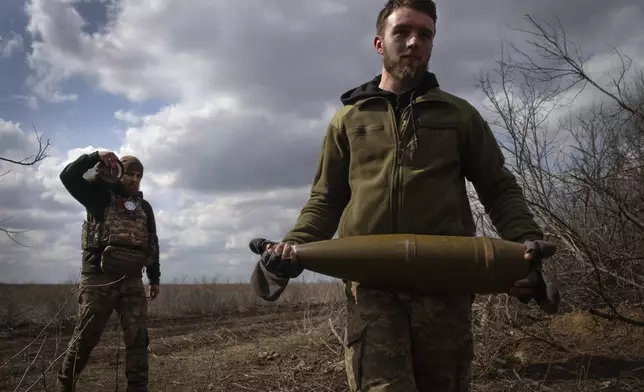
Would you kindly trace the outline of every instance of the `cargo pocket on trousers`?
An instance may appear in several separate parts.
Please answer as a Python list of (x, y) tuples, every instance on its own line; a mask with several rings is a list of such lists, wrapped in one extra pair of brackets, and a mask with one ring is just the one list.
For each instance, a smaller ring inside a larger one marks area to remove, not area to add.
[(345, 341), (345, 366), (347, 375), (347, 379), (351, 392), (357, 391), (361, 389), (362, 379), (362, 362), (364, 351), (364, 339), (365, 331), (367, 327), (367, 323), (362, 323), (354, 326), (348, 326), (346, 330)]

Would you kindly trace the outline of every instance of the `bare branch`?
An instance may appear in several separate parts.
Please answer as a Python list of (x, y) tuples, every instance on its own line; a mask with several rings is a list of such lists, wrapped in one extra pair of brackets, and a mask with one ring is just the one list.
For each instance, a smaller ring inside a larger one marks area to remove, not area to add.
[[(19, 160), (15, 160), (0, 156), (0, 161), (21, 166), (32, 166), (40, 162), (48, 157), (47, 151), (50, 146), (49, 139), (44, 144), (41, 135), (39, 135), (34, 125), (32, 125), (38, 144), (38, 148), (36, 154)], [(0, 221), (0, 232), (4, 233), (10, 239), (15, 243), (24, 247), (28, 247), (27, 245), (23, 244), (16, 239), (15, 235), (28, 232), (30, 230), (16, 230), (8, 229), (2, 226), (9, 218)], [(0, 178), (8, 174), (11, 170), (10, 169), (1, 174), (0, 173)]]
[[(15, 235), (21, 234), (31, 231), (29, 230), (15, 230), (4, 228), (0, 226), (0, 232), (3, 233), (11, 240), (15, 243), (21, 246), (25, 247), (29, 247), (29, 246), (22, 243), (15, 238)], [(0, 221), (0, 225), (4, 224), (5, 222), (9, 220), (9, 218), (7, 218)]]
[[(547, 60), (547, 64), (538, 64), (531, 55), (513, 45), (512, 48), (524, 58), (524, 62), (514, 64), (518, 69), (526, 71), (536, 80), (542, 82), (551, 82), (558, 81), (565, 84), (561, 92), (567, 91), (576, 86), (582, 91), (588, 83), (604, 95), (613, 100), (620, 108), (644, 119), (644, 111), (627, 103), (627, 98), (624, 92), (625, 76), (631, 65), (631, 61), (625, 61), (626, 56), (621, 55), (617, 49), (614, 50), (621, 60), (622, 69), (617, 78), (612, 78), (617, 91), (612, 92), (601, 86), (587, 74), (584, 68), (585, 61), (579, 54), (579, 50), (574, 44), (570, 43), (566, 35), (565, 30), (560, 21), (554, 26), (549, 23), (539, 23), (529, 14), (524, 16), (534, 30), (514, 29), (530, 36), (532, 39), (526, 41), (542, 59)], [(569, 51), (569, 45), (575, 46), (575, 58)]]
[[(612, 319), (638, 326), (644, 325), (644, 321), (633, 320), (619, 313), (615, 304), (642, 297), (644, 288), (644, 196), (644, 77), (634, 83), (626, 75), (632, 64), (628, 57), (615, 50), (621, 62), (621, 68), (615, 76), (607, 76), (613, 85), (612, 90), (600, 86), (584, 69), (586, 60), (581, 54), (581, 49), (569, 40), (561, 22), (539, 24), (527, 16), (531, 29), (525, 30), (531, 51), (522, 50), (512, 43), (503, 48), (501, 58), (496, 60), (497, 70), (479, 77), (478, 86), (487, 98), (486, 106), (494, 116), (488, 121), (498, 129), (499, 143), (507, 157), (507, 165), (521, 184), (530, 207), (551, 238), (562, 245), (556, 261), (548, 265), (562, 270), (561, 281), (568, 291), (581, 293), (569, 304), (576, 308), (594, 309), (600, 305), (610, 307)], [(555, 124), (552, 117), (555, 112), (570, 107), (587, 85), (594, 86), (606, 99), (576, 113), (569, 111)], [(477, 217), (477, 222), (489, 233), (489, 222)], [(593, 310), (592, 314), (602, 318), (606, 313)]]
[(42, 137), (37, 133), (35, 126), (33, 126), (34, 132), (36, 136), (38, 143), (38, 150), (35, 156), (30, 156), (18, 161), (19, 160), (14, 160), (0, 156), (0, 161), (8, 162), (8, 163), (25, 166), (32, 166), (39, 162), (48, 157), (46, 150), (51, 146), (48, 139), (43, 147)]

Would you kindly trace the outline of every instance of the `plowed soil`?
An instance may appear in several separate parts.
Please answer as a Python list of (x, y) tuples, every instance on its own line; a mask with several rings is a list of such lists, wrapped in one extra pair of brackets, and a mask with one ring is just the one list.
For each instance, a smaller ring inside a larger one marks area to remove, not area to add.
[[(213, 318), (189, 318), (153, 321), (150, 330), (150, 391), (347, 391), (343, 362), (341, 309), (319, 306), (294, 308), (276, 312), (248, 312)], [(644, 391), (644, 328), (601, 320), (581, 312), (563, 314), (525, 327), (505, 327), (492, 338), (490, 334), (478, 333), (473, 391)], [(0, 391), (55, 391), (55, 373), (60, 365), (60, 357), (68, 342), (70, 329), (51, 328), (35, 340), (40, 330), (21, 327), (2, 330), (0, 352)], [(105, 332), (77, 386), (77, 391), (125, 391), (123, 342), (117, 326), (113, 321)]]

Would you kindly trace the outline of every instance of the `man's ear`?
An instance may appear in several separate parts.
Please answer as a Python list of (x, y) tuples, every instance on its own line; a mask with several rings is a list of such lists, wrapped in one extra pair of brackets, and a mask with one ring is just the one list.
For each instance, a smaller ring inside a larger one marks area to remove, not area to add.
[(381, 55), (383, 54), (382, 43), (382, 38), (379, 36), (375, 36), (373, 42), (374, 47), (379, 54)]

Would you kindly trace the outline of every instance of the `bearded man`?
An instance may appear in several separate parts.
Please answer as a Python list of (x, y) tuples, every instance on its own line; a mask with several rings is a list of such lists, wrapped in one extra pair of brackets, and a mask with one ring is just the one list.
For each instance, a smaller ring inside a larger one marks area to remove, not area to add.
[[(401, 233), (426, 235), (475, 236), (476, 229), (466, 190), (466, 178), (473, 184), (483, 205), (503, 239), (525, 243), (529, 249), (538, 249), (543, 236), (530, 211), (515, 177), (506, 169), (503, 155), (489, 126), (476, 109), (463, 99), (441, 90), (435, 75), (427, 70), (436, 34), (436, 5), (430, 0), (389, 0), (378, 15), (374, 48), (382, 57), (382, 73), (371, 80), (342, 94), (343, 107), (332, 118), (325, 136), (309, 198), (291, 231), (278, 243), (259, 239), (266, 247), (250, 246), (262, 255), (251, 277), (255, 291), (264, 299), (275, 300), (290, 279), (299, 275), (302, 270), (292, 270), (292, 245), (331, 239), (337, 231), (339, 237)], [(354, 282), (346, 282), (347, 320), (345, 332), (345, 362), (350, 390), (366, 392), (463, 392), (469, 390), (473, 345), (471, 327), (473, 293), (424, 295), (377, 290)], [(524, 301), (535, 297), (536, 290), (529, 279), (520, 279), (508, 292)]]
[[(93, 349), (99, 341), (112, 312), (116, 309), (123, 333), (126, 353), (125, 372), (128, 384), (127, 392), (146, 392), (148, 383), (148, 365), (147, 298), (142, 279), (142, 270), (145, 269), (150, 285), (150, 299), (154, 300), (158, 296), (160, 274), (158, 237), (153, 209), (140, 190), (140, 185), (143, 175), (143, 166), (140, 160), (133, 156), (124, 156), (119, 160), (113, 152), (97, 151), (90, 154), (84, 154), (64, 168), (60, 175), (60, 179), (70, 194), (85, 207), (87, 216), (82, 228), (82, 274), (79, 286), (77, 324), (58, 376), (59, 390), (67, 392), (74, 390), (77, 378), (86, 365)], [(102, 174), (118, 169), (119, 162), (123, 170), (122, 178), (113, 182), (104, 180), (99, 176), (88, 180), (83, 177), (89, 169), (98, 166)]]

